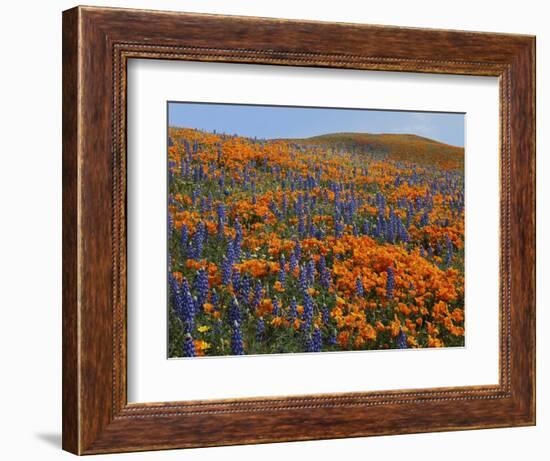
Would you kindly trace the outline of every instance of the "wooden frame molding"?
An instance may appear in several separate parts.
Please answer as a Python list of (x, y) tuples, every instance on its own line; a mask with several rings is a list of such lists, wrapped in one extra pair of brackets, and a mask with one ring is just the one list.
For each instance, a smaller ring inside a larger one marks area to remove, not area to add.
[[(535, 38), (527, 36), (377, 26), (86, 7), (79, 7), (63, 12), (63, 449), (78, 454), (84, 454), (405, 433), (531, 425), (535, 424)], [(501, 184), (500, 217), (500, 380), (499, 385), (322, 395), (140, 404), (128, 404), (126, 394), (126, 69), (131, 58), (204, 61), (495, 76), (500, 80), (500, 146)]]

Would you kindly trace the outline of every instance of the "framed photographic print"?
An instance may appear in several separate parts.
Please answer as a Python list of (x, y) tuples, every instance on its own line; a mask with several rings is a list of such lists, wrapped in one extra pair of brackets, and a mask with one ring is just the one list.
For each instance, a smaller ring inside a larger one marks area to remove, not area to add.
[(70, 452), (85, 454), (528, 425), (535, 424), (535, 38), (527, 36), (87, 7), (77, 7), (63, 13), (63, 447)]

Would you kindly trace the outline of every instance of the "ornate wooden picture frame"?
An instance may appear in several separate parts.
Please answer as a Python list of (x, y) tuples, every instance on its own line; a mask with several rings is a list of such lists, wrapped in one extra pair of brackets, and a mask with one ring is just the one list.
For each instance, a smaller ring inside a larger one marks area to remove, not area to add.
[[(347, 24), (87, 7), (79, 7), (63, 12), (63, 449), (78, 454), (85, 454), (301, 440), (531, 425), (535, 424), (535, 38), (530, 36)], [(499, 77), (500, 96), (500, 280), (499, 385), (296, 396), (135, 404), (127, 401), (126, 288), (126, 71), (129, 58), (199, 61), (486, 76)]]

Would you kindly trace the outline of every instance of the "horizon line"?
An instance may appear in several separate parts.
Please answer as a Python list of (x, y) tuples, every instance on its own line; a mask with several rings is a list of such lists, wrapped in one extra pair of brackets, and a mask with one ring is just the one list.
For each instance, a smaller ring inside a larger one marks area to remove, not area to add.
[(384, 132), (349, 131), (340, 132), (326, 132), (306, 137), (275, 137), (271, 138), (246, 136), (235, 133), (229, 133), (222, 131), (212, 130), (214, 131), (185, 126), (175, 125), (168, 125), (168, 128), (180, 128), (228, 136), (236, 136), (249, 139), (256, 139), (268, 141), (296, 141), (298, 140), (303, 141), (323, 136), (332, 135), (358, 134), (380, 136), (411, 136), (431, 141), (440, 144), (465, 150), (465, 147), (452, 144), (418, 134), (405, 132), (400, 133)]

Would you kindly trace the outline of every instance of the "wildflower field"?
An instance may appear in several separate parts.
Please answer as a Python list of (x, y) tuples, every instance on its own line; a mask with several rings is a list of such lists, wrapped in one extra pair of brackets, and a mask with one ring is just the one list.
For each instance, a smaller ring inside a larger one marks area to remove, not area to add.
[(334, 134), (299, 140), (261, 140), (183, 128), (170, 127), (168, 145), (168, 225), (169, 357), (180, 357), (464, 346), (464, 192), (463, 149), (411, 135)]

